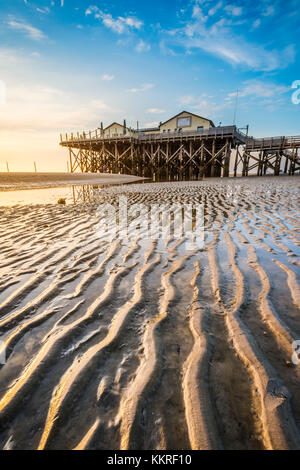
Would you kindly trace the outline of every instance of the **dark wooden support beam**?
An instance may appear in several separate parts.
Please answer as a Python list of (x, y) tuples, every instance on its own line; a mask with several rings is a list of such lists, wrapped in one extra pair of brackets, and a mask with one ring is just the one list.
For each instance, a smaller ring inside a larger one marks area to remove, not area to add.
[(230, 143), (227, 137), (226, 142), (225, 152), (224, 163), (223, 176), (225, 177), (229, 177), (230, 163), (230, 151), (231, 153)]
[(237, 177), (237, 171), (238, 165), (240, 161), (239, 145), (238, 147), (237, 145), (236, 152), (234, 167), (234, 177)]
[(212, 148), (212, 152), (211, 169), (210, 174), (213, 178), (215, 175), (215, 151), (216, 143), (216, 139), (213, 139)]
[(70, 172), (73, 173), (73, 167), (72, 156), (72, 152), (70, 147), (69, 150), (69, 156), (70, 168)]

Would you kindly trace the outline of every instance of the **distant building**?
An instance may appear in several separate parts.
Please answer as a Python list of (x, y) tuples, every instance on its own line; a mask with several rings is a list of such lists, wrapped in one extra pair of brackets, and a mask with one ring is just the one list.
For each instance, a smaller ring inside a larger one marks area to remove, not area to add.
[(105, 138), (114, 137), (119, 137), (123, 135), (135, 137), (140, 133), (145, 134), (175, 133), (186, 132), (195, 132), (204, 130), (215, 127), (214, 123), (208, 119), (195, 114), (184, 111), (182, 111), (159, 125), (158, 127), (139, 129), (133, 129), (126, 127), (126, 122), (122, 125), (116, 122), (112, 123), (103, 130), (103, 135)]
[(116, 122), (115, 122), (103, 129), (103, 135), (105, 138), (114, 137), (119, 137), (123, 135), (135, 137), (139, 133), (135, 130), (126, 127), (126, 123), (122, 125)]

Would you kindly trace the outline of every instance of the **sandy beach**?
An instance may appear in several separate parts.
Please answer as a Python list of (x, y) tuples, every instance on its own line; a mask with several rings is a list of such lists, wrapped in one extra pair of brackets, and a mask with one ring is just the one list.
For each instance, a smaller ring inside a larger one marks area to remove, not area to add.
[[(64, 206), (56, 204), (37, 204), (0, 207), (0, 339), (6, 343), (6, 363), (0, 367), (0, 449), (300, 449), (300, 365), (293, 364), (293, 342), (300, 339), (300, 288), (299, 177), (256, 177), (192, 182), (130, 184), (85, 191), (85, 198)], [(130, 204), (201, 204), (204, 209), (204, 246), (186, 249), (185, 238), (152, 239), (117, 236), (110, 242), (99, 236), (99, 203), (115, 203), (120, 196), (125, 196)], [(48, 174), (35, 180), (34, 174), (23, 179), (15, 174), (0, 174), (0, 189), (7, 189), (64, 184), (96, 182), (96, 175), (66, 175), (57, 180)], [(100, 175), (100, 179), (122, 183), (129, 177)]]
[(0, 191), (47, 188), (52, 187), (56, 187), (70, 185), (78, 185), (87, 184), (92, 185), (128, 183), (141, 180), (142, 178), (129, 175), (122, 175), (103, 173), (30, 173), (14, 172), (8, 173), (0, 172)]

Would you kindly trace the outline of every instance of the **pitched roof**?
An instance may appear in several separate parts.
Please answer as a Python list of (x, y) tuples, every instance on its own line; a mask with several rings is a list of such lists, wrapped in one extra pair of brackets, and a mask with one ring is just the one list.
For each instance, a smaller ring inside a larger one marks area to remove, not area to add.
[(215, 127), (214, 123), (210, 120), (201, 116), (195, 114), (187, 111), (181, 111), (181, 112), (170, 118), (166, 121), (160, 124), (160, 127), (168, 122), (184, 113), (186, 113), (193, 116), (203, 119), (210, 122), (210, 125), (213, 127)]
[(113, 122), (113, 123), (103, 129), (105, 130), (113, 126), (114, 125), (120, 125), (118, 126), (123, 127), (125, 126), (116, 122)]

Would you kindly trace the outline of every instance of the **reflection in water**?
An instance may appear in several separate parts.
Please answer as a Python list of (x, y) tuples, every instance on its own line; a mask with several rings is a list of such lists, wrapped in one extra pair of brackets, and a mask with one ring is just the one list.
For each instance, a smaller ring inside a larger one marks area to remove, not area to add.
[(98, 197), (103, 188), (111, 185), (99, 185), (95, 186), (87, 185), (77, 186), (65, 186), (54, 188), (32, 189), (5, 191), (0, 191), (0, 207), (7, 206), (41, 204), (56, 204), (59, 199), (66, 199), (67, 204), (72, 204), (84, 202), (84, 203), (93, 201), (96, 202), (95, 198)]
[(26, 190), (8, 191), (0, 191), (0, 206), (30, 205), (33, 204), (53, 204), (57, 203), (58, 199), (62, 198), (66, 199), (67, 203), (73, 203), (72, 191), (72, 187), (59, 187), (57, 188), (33, 189)]
[(72, 189), (73, 203), (98, 203), (101, 198), (101, 193), (104, 186), (105, 185), (83, 185), (81, 186), (73, 186)]

